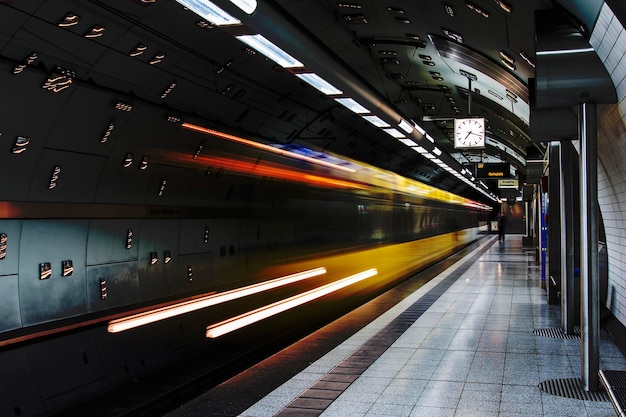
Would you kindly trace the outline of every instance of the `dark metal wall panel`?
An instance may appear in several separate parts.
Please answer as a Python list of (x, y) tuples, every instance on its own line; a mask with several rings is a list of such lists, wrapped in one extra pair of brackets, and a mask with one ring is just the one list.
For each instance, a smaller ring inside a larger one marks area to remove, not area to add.
[(33, 201), (87, 202), (93, 201), (106, 161), (104, 157), (45, 149), (42, 153), (30, 188), (29, 199)]
[[(42, 74), (27, 70), (14, 77), (0, 77), (0, 89), (3, 93), (3, 97), (11, 97), (11, 100), (3, 100), (0, 106), (0, 126), (2, 126), (2, 148), (0, 148), (0, 164), (3, 172), (12, 174), (3, 183), (0, 193), (0, 200), (12, 200), (23, 201), (27, 200), (31, 180), (34, 176), (39, 162), (40, 156), (50, 131), (64, 104), (65, 100), (61, 95), (48, 92), (40, 88), (45, 78)], [(11, 152), (14, 146), (17, 136), (29, 137), (30, 142), (21, 153), (15, 154)], [(2, 65), (0, 69), (9, 73), (10, 69)], [(50, 177), (49, 173), (44, 181), (46, 187)]]
[(0, 234), (3, 233), (7, 235), (6, 248), (6, 254), (4, 258), (0, 260), (0, 278), (4, 275), (13, 275), (18, 273), (18, 263), (20, 251), (20, 245), (22, 221), (18, 220), (0, 220)]
[[(88, 308), (89, 312), (96, 312), (140, 302), (138, 273), (136, 260), (129, 262), (123, 262), (90, 266), (86, 268), (86, 290), (88, 301)], [(106, 297), (103, 296), (101, 280), (105, 280), (104, 287), (106, 287)]]
[[(165, 297), (171, 294), (179, 292), (181, 281), (184, 277), (177, 274), (178, 254), (180, 227), (180, 220), (143, 220), (141, 227), (138, 254), (138, 276), (140, 296), (142, 300), (147, 300)], [(171, 259), (166, 265), (165, 252), (169, 252)], [(151, 265), (151, 254), (156, 255), (156, 263)]]
[(19, 298), (15, 296), (18, 292), (18, 275), (8, 275), (6, 276), (0, 276), (0, 332), (16, 329), (21, 327), (21, 318), (19, 302)]
[(5, 416), (30, 416), (39, 415), (44, 412), (44, 407), (40, 399), (36, 383), (30, 371), (30, 365), (28, 356), (25, 348), (17, 348), (9, 350), (4, 350), (0, 356), (0, 387), (2, 393), (0, 396), (0, 415)]
[[(88, 312), (85, 287), (85, 267), (88, 220), (61, 221), (33, 220), (23, 222), (20, 244), (19, 275), (19, 296), (23, 325), (27, 326), (62, 318), (71, 317)], [(49, 262), (52, 268), (50, 278), (41, 280), (39, 274), (39, 265), (44, 262)], [(73, 275), (61, 277), (62, 264), (63, 260), (72, 260), (74, 267)]]
[[(46, 143), (47, 147), (60, 150), (65, 150), (88, 154), (105, 156), (109, 155), (120, 132), (123, 128), (125, 120), (129, 117), (128, 113), (117, 111), (113, 108), (113, 101), (114, 97), (110, 94), (87, 87), (76, 87), (63, 112), (59, 117), (51, 131), (50, 137)], [(102, 141), (110, 122), (114, 122), (114, 127), (103, 144)]]
[(194, 254), (210, 253), (213, 248), (213, 244), (215, 231), (214, 225), (216, 221), (205, 219), (186, 219), (181, 221), (181, 226), (179, 248), (179, 256)]
[[(87, 265), (91, 266), (108, 263), (114, 263), (136, 261), (138, 256), (139, 238), (141, 227), (141, 221), (137, 219), (92, 219), (90, 225), (89, 236), (87, 246)], [(127, 249), (129, 229), (131, 234), (130, 248)]]
[(63, 403), (62, 394), (71, 392), (70, 396), (75, 397), (82, 387), (92, 390), (99, 386), (103, 387), (107, 385), (106, 376), (101, 364), (97, 346), (94, 339), (89, 332), (81, 332), (61, 338), (52, 339), (27, 347), (28, 356), (41, 398), (47, 406), (51, 407), (58, 403)]

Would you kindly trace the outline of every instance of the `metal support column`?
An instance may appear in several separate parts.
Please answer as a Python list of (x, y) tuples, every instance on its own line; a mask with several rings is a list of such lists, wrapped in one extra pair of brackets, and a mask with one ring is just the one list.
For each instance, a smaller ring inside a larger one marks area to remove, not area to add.
[(599, 389), (599, 332), (600, 328), (599, 291), (599, 275), (597, 201), (597, 115), (595, 103), (581, 103), (579, 108), (580, 172), (581, 220), (581, 387), (587, 391), (595, 391)]
[(563, 331), (567, 334), (574, 334), (574, 327), (578, 321), (576, 315), (578, 312), (576, 305), (577, 297), (575, 293), (576, 289), (574, 272), (574, 172), (572, 160), (575, 156), (575, 152), (570, 143), (561, 143), (559, 147), (560, 156), (559, 160), (560, 200), (560, 249), (561, 255), (560, 259), (561, 285), (561, 306)]

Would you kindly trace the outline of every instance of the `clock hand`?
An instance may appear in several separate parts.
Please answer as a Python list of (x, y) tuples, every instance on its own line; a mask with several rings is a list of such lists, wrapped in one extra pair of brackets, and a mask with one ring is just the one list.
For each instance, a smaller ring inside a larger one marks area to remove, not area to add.
[(469, 131), (465, 138), (464, 139), (464, 140), (468, 140), (466, 139), (468, 138), (471, 133), (472, 135), (472, 131)]

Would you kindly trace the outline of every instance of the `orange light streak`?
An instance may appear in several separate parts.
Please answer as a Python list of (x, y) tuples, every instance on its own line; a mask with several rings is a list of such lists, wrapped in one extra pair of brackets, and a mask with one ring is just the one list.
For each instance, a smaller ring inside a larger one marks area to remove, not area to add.
[(309, 157), (293, 152), (285, 150), (268, 145), (246, 139), (233, 135), (207, 128), (184, 122), (181, 125), (183, 128), (218, 137), (263, 150), (281, 155), (290, 157), (306, 161), (315, 164), (352, 173), (356, 172), (355, 170), (350, 168)]
[(377, 268), (373, 268), (322, 286), (268, 305), (234, 317), (207, 327), (206, 338), (216, 338), (225, 334), (249, 325), (269, 317), (280, 313), (331, 293), (368, 278), (378, 274)]
[(321, 267), (293, 274), (256, 284), (216, 294), (207, 295), (190, 301), (186, 301), (140, 313), (135, 314), (122, 318), (110, 321), (107, 328), (108, 333), (115, 333), (120, 332), (151, 323), (194, 311), (268, 290), (300, 281), (306, 279), (327, 273), (325, 267)]

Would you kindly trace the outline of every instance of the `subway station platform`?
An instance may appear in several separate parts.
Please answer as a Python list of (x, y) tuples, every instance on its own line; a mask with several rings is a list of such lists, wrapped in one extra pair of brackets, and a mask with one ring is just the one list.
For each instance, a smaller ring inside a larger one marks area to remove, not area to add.
[[(558, 388), (580, 378), (580, 338), (560, 333), (560, 307), (547, 304), (545, 291), (541, 289), (540, 272), (532, 253), (523, 248), (521, 236), (508, 236), (503, 244), (494, 235), (483, 239), (462, 257), (451, 259), (445, 269), (435, 270), (431, 279), (416, 290), (408, 283), (398, 290), (406, 293), (386, 294), (397, 302), (392, 308), (385, 307), (384, 296), (371, 302), (168, 414), (167, 417), (241, 416), (246, 417), (340, 416), (345, 417), (458, 416), (612, 416), (616, 414), (605, 392), (569, 394), (570, 387)], [(605, 333), (601, 340), (600, 369), (626, 370), (626, 358)], [(336, 335), (378, 310), (380, 314), (347, 336)], [(327, 348), (338, 338), (346, 339), (335, 347)]]

